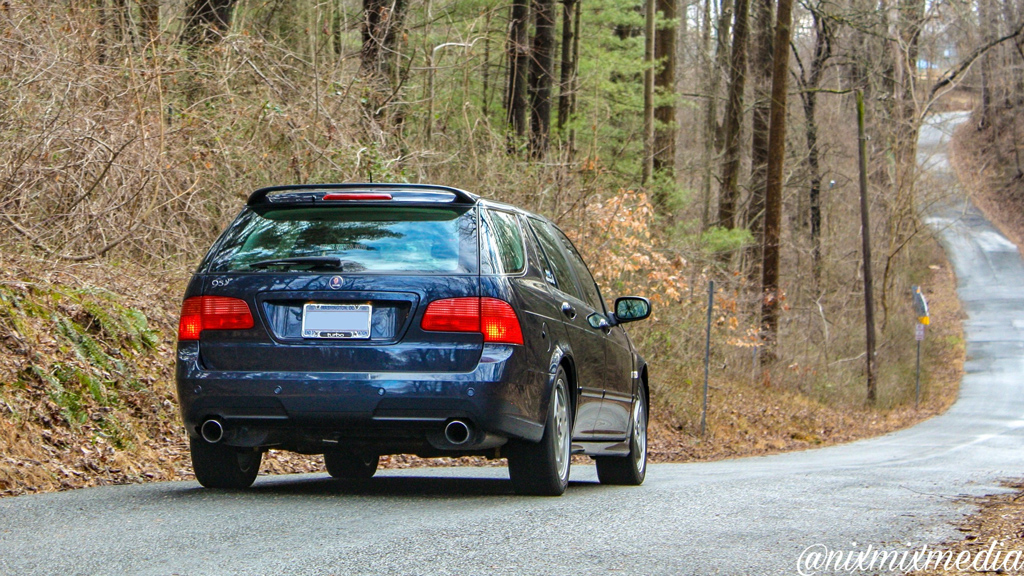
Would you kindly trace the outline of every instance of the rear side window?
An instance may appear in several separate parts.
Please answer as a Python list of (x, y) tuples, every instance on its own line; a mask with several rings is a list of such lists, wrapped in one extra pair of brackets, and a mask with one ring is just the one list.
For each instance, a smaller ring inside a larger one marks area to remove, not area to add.
[(558, 246), (559, 241), (547, 230), (543, 222), (530, 217), (530, 224), (535, 233), (554, 275), (558, 288), (567, 293), (582, 299), (579, 291), (572, 277), (569, 263)]
[(521, 230), (518, 223), (518, 219), (512, 214), (500, 211), (487, 210), (486, 214), (485, 223), (494, 258), (500, 265), (500, 270), (495, 270), (494, 273), (514, 274), (522, 272), (525, 268), (525, 262), (526, 258)]
[(584, 297), (585, 301), (589, 303), (595, 310), (603, 313), (605, 310), (601, 296), (593, 277), (579, 253), (569, 239), (561, 231), (556, 228), (552, 227), (552, 232), (562, 241), (563, 245), (568, 253), (570, 261), (575, 269)]
[[(475, 211), (471, 208), (395, 207), (367, 206), (305, 207), (249, 209), (227, 230), (209, 262), (209, 272), (280, 270), (277, 266), (251, 266), (258, 263), (281, 258), (333, 257), (340, 259), (342, 272), (423, 273), (475, 273), (477, 269), (477, 244)], [(282, 267), (302, 269), (302, 264), (282, 265)]]

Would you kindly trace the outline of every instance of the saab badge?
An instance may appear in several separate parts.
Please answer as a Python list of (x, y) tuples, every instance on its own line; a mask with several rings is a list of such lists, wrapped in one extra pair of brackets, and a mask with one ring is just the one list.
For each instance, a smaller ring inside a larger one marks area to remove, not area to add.
[(330, 279), (329, 284), (330, 288), (334, 290), (341, 289), (343, 282), (343, 278), (340, 276), (335, 276)]

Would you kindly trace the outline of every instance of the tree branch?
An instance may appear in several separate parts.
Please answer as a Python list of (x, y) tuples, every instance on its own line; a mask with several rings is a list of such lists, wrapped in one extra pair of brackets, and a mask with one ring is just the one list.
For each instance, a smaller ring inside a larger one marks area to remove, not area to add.
[(968, 69), (979, 57), (992, 48), (1008, 40), (1018, 37), (1024, 30), (1024, 20), (1010, 33), (978, 47), (954, 68), (946, 73), (942, 78), (935, 83), (929, 91), (928, 98), (929, 103), (934, 99), (937, 91), (949, 85)]

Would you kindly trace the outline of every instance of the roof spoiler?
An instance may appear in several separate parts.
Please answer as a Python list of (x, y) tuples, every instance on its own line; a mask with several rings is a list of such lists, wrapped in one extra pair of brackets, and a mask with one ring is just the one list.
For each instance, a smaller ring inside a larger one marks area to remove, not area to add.
[(412, 192), (437, 192), (453, 194), (456, 203), (469, 204), (474, 204), (478, 201), (479, 197), (463, 190), (446, 186), (425, 184), (383, 183), (331, 183), (329, 184), (309, 184), (273, 186), (258, 189), (251, 194), (247, 201), (247, 205), (251, 206), (267, 202), (269, 195), (279, 192), (302, 192), (348, 190), (395, 192), (407, 191)]

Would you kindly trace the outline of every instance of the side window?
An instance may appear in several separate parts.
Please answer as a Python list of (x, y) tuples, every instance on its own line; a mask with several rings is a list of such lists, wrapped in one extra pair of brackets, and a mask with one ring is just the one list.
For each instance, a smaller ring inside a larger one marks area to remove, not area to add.
[(526, 258), (521, 230), (516, 217), (509, 213), (498, 211), (488, 211), (487, 213), (490, 224), (488, 231), (495, 245), (497, 254), (502, 270), (506, 274), (513, 274), (521, 272), (525, 269), (525, 262)]
[(479, 249), (480, 259), (480, 274), (486, 275), (501, 274), (499, 259), (493, 239), (494, 234), (492, 225), (485, 211), (481, 210), (480, 215)]
[(575, 270), (576, 275), (579, 280), (585, 301), (591, 305), (596, 311), (603, 313), (605, 311), (601, 297), (594, 279), (579, 253), (571, 242), (561, 231), (556, 228), (552, 227), (552, 231), (562, 242), (569, 255), (570, 261)]
[(582, 299), (580, 292), (573, 279), (570, 265), (559, 246), (560, 241), (552, 235), (543, 222), (530, 217), (530, 224), (535, 233), (555, 277), (558, 287), (565, 292)]

